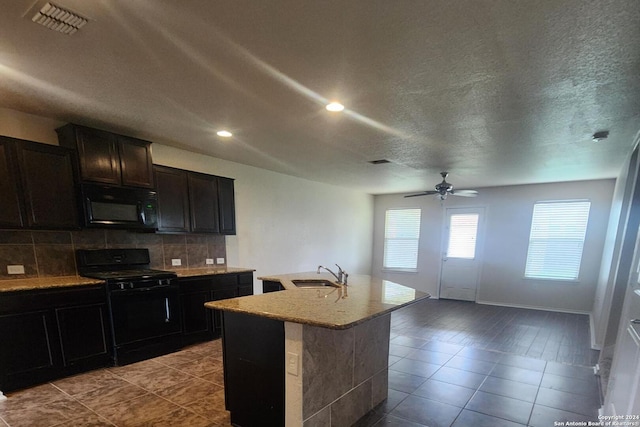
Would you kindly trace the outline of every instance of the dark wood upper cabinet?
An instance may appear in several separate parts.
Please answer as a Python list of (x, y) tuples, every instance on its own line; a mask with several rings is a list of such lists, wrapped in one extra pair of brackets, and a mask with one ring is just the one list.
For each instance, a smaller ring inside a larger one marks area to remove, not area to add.
[(0, 207), (0, 227), (18, 228), (23, 226), (23, 206), (20, 194), (18, 174), (14, 146), (13, 142), (9, 138), (0, 137)]
[(51, 145), (27, 142), (21, 142), (17, 147), (17, 154), (25, 203), (26, 225), (31, 228), (79, 228), (79, 219), (74, 181), (75, 169), (75, 155), (73, 150)]
[(77, 149), (79, 158), (81, 179), (84, 181), (103, 184), (150, 188), (154, 187), (150, 142), (73, 124), (69, 124), (57, 129), (59, 142), (61, 146)]
[(151, 146), (149, 142), (122, 136), (117, 136), (120, 158), (122, 185), (149, 188), (154, 188), (153, 171), (151, 152)]
[(235, 234), (234, 179), (226, 178), (163, 166), (154, 165), (154, 172), (156, 188), (158, 195), (158, 232), (186, 232)]
[(0, 201), (2, 208), (0, 212), (0, 226), (8, 228), (72, 229), (79, 228), (79, 215), (75, 188), (75, 180), (77, 172), (75, 151), (67, 148), (6, 137), (0, 137)]
[(158, 213), (158, 230), (166, 232), (186, 232), (190, 231), (190, 220), (188, 190), (187, 171), (178, 169), (154, 165), (154, 171), (159, 210)]
[(64, 138), (65, 145), (61, 139), (59, 144), (74, 148), (73, 143), (75, 137), (80, 162), (80, 170), (82, 175), (82, 179), (105, 184), (120, 185), (120, 164), (118, 154), (118, 149), (114, 135), (110, 133), (94, 129), (79, 127), (69, 127), (68, 130), (73, 133), (69, 138)]
[(236, 234), (235, 216), (234, 179), (218, 177), (218, 191), (219, 213), (220, 234)]
[(218, 184), (217, 177), (209, 175), (194, 173), (189, 173), (187, 177), (188, 181), (190, 210), (191, 230), (198, 233), (216, 233), (220, 232), (219, 223), (218, 194)]

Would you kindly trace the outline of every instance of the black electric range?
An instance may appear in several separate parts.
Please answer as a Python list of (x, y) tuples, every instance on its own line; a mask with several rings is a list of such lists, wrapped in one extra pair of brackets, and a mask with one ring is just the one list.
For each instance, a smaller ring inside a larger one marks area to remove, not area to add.
[(114, 364), (119, 365), (131, 363), (171, 352), (180, 348), (182, 331), (179, 289), (176, 279), (177, 275), (173, 272), (149, 268), (150, 258), (148, 249), (115, 249), (77, 250), (76, 255), (79, 273), (83, 276), (104, 280), (106, 284), (107, 296), (110, 314), (114, 353)]

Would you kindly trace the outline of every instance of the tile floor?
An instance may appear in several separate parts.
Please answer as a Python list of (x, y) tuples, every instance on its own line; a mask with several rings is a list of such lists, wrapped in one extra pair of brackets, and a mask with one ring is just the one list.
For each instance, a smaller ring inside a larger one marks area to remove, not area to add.
[[(488, 306), (456, 301), (430, 300), (395, 312), (392, 316), (392, 336), (389, 361), (389, 398), (373, 412), (357, 423), (358, 427), (382, 426), (411, 427), (467, 426), (472, 427), (530, 426), (551, 427), (557, 421), (586, 421), (596, 419), (601, 400), (597, 381), (590, 366), (598, 353), (589, 349), (587, 316)], [(190, 347), (179, 352), (131, 365), (94, 371), (10, 394), (8, 400), (0, 403), (0, 427), (101, 426), (229, 426), (229, 415), (224, 409), (221, 345), (219, 340)]]
[(0, 427), (99, 426), (190, 426), (197, 427), (230, 425), (228, 412), (224, 410), (224, 398), (221, 341), (217, 340), (183, 349), (179, 352), (121, 367), (103, 369), (55, 381), (51, 383), (8, 394), (8, 399), (0, 403)]
[(389, 398), (372, 413), (357, 423), (358, 427), (383, 426), (406, 427), (490, 427), (550, 427), (561, 421), (596, 421), (601, 400), (598, 382), (592, 368), (599, 353), (590, 349), (588, 316), (483, 305), (457, 301), (431, 300), (398, 311), (392, 318), (389, 366)]

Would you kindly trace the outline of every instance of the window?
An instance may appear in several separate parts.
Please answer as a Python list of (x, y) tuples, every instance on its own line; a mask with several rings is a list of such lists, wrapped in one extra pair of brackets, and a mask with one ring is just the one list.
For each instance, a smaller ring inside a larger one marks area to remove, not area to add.
[(447, 253), (447, 258), (456, 258), (475, 259), (476, 239), (478, 227), (479, 214), (473, 214), (453, 214), (450, 216), (449, 233), (449, 237)]
[(567, 201), (565, 202), (542, 202), (534, 204), (532, 223), (525, 272), (525, 277), (532, 278), (569, 280), (577, 280), (579, 272), (590, 207), (590, 201)]
[(383, 267), (387, 269), (409, 271), (416, 271), (417, 267), (418, 249), (420, 227), (421, 209), (392, 209), (386, 211), (385, 222), (384, 256)]

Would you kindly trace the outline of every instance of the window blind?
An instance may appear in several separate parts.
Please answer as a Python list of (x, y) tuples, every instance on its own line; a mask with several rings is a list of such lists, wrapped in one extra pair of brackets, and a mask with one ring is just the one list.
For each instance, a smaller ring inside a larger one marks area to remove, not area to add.
[(421, 209), (391, 209), (386, 211), (385, 218), (385, 230), (384, 251), (383, 268), (388, 269), (416, 271), (417, 265), (420, 225)]
[(449, 237), (447, 253), (447, 258), (458, 258), (475, 259), (476, 242), (479, 214), (454, 214), (450, 216), (449, 233)]
[(570, 201), (568, 202), (550, 202), (536, 203), (533, 210), (533, 214), (525, 272), (525, 277), (532, 278), (574, 280), (578, 278), (590, 208), (590, 201)]

